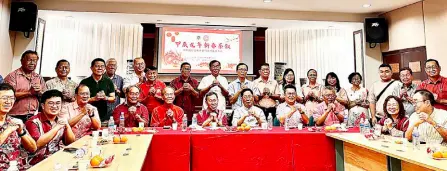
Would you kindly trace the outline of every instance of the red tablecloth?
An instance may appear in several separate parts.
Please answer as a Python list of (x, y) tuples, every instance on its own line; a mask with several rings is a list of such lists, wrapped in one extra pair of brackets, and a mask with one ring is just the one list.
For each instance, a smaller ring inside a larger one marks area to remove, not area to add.
[[(297, 129), (286, 131), (282, 128), (276, 127), (272, 131), (258, 130), (254, 130), (247, 132), (227, 133), (221, 130), (204, 132), (198, 131), (191, 133), (192, 155), (192, 171), (207, 171), (211, 169), (218, 171), (239, 170), (274, 171), (305, 171), (326, 170), (331, 171), (335, 170), (335, 157), (334, 140), (325, 136), (325, 132), (310, 132), (306, 130), (298, 131)], [(359, 130), (352, 130), (349, 132), (354, 132)]]
[(175, 131), (171, 130), (164, 130), (159, 128), (157, 133), (155, 133), (152, 139), (146, 158), (145, 162), (142, 169), (144, 171), (190, 171), (190, 132), (183, 132), (180, 130)]
[[(335, 170), (335, 157), (334, 140), (325, 136), (325, 132), (310, 132), (306, 130), (299, 131), (295, 129), (286, 131), (282, 128), (276, 127), (272, 131), (260, 130), (254, 130), (247, 132), (228, 133), (221, 130), (209, 131), (211, 130), (187, 132), (157, 129), (160, 131), (154, 134), (142, 171), (169, 171), (173, 170), (178, 171), (207, 171), (211, 170), (218, 171), (244, 170), (259, 171), (304, 171), (327, 170), (331, 171)], [(358, 132), (358, 129), (352, 129), (348, 132)]]

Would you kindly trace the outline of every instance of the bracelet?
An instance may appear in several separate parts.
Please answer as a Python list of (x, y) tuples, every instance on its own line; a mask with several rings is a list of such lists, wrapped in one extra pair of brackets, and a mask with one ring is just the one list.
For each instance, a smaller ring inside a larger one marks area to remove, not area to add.
[(19, 134), (19, 137), (22, 137), (27, 134), (27, 131), (24, 129), (22, 129), (22, 134)]
[(93, 113), (90, 115), (88, 116), (91, 118), (95, 116), (95, 114)]

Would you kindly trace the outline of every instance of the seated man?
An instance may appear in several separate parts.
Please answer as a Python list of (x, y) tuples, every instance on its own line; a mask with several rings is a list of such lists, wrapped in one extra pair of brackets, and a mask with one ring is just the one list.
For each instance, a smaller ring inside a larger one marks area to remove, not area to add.
[(172, 87), (168, 86), (162, 90), (162, 95), (164, 102), (164, 104), (160, 106), (155, 108), (152, 114), (151, 125), (152, 126), (156, 127), (171, 126), (174, 121), (178, 123), (178, 125), (182, 125), (182, 118), (184, 114), (184, 113), (183, 109), (173, 104), (175, 97), (174, 93), (175, 91)]
[(259, 108), (255, 106), (254, 105), (254, 95), (252, 90), (250, 89), (245, 89), (241, 91), (243, 106), (238, 108), (234, 110), (233, 119), (233, 125), (235, 125), (239, 126), (244, 123), (250, 126), (261, 126), (262, 123), (266, 123), (266, 119), (263, 111)]
[(286, 118), (290, 118), (288, 125), (290, 127), (297, 127), (298, 123), (302, 123), (307, 125), (309, 123), (309, 119), (306, 114), (305, 111), (306, 111), (305, 106), (297, 102), (296, 101), (297, 97), (296, 88), (294, 85), (289, 84), (284, 87), (285, 102), (280, 104), (277, 108), (276, 111), (277, 117), (281, 124), (282, 125), (284, 125)]
[(61, 110), (63, 96), (61, 92), (57, 90), (51, 90), (44, 92), (41, 99), (42, 105), (42, 112), (40, 112), (36, 115), (32, 117), (25, 123), (26, 127), (30, 134), (33, 139), (36, 140), (37, 150), (30, 158), (29, 164), (34, 165), (38, 163), (49, 156), (53, 154), (61, 149), (60, 142), (62, 141), (64, 145), (68, 145), (75, 141), (75, 136), (67, 120), (63, 118), (59, 118), (58, 116)]
[(36, 143), (27, 132), (22, 121), (7, 115), (11, 109), (14, 104), (15, 100), (15, 96), (14, 95), (15, 91), (11, 85), (5, 83), (0, 84), (0, 126), (0, 146), (0, 170), (7, 170), (9, 166), (10, 161), (18, 161), (18, 169), (22, 170), (26, 170), (24, 161), (19, 158), (27, 156), (21, 156), (21, 151), (27, 150), (25, 151), (32, 153), (36, 151)]
[(137, 127), (139, 126), (139, 122), (143, 122), (144, 126), (148, 126), (149, 116), (147, 108), (145, 106), (138, 102), (138, 100), (140, 96), (140, 90), (136, 85), (132, 85), (128, 87), (127, 87), (125, 91), (126, 93), (126, 102), (120, 105), (114, 110), (113, 114), (113, 118), (115, 122), (116, 125), (119, 125), (121, 112), (122, 113), (124, 113), (124, 126), (127, 127)]
[(67, 119), (70, 126), (71, 127), (76, 139), (77, 140), (87, 135), (91, 134), (92, 131), (97, 130), (101, 127), (101, 124), (97, 108), (88, 103), (90, 97), (90, 93), (89, 88), (85, 85), (82, 84), (75, 88), (75, 101), (70, 103), (66, 103), (62, 108), (61, 112), (60, 117), (61, 118)]
[(337, 96), (334, 88), (330, 87), (326, 87), (323, 91), (323, 102), (317, 105), (315, 113), (313, 115), (315, 121), (317, 126), (325, 126), (323, 125), (329, 126), (333, 124), (343, 123), (344, 119), (344, 113), (345, 107), (335, 100)]
[(413, 100), (415, 105), (415, 112), (410, 117), (409, 122), (409, 126), (404, 136), (410, 141), (412, 140), (412, 134), (415, 129), (417, 129), (419, 133), (419, 139), (426, 142), (447, 143), (447, 111), (440, 109), (435, 108), (433, 106), (436, 102), (433, 94), (427, 90), (423, 89), (421, 90), (417, 90), (413, 96)]
[(218, 127), (219, 126), (226, 126), (227, 124), (227, 118), (225, 114), (223, 111), (218, 109), (219, 100), (216, 92), (208, 92), (205, 96), (205, 100), (207, 108), (199, 112), (198, 116), (197, 114), (198, 125), (202, 125), (203, 127), (208, 126), (210, 126), (211, 122), (217, 122)]

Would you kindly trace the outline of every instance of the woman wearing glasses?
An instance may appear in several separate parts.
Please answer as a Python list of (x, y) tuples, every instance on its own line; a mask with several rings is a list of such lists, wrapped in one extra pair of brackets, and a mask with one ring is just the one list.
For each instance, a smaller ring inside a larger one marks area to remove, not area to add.
[(280, 85), (280, 89), (281, 97), (280, 101), (283, 102), (285, 101), (285, 95), (284, 90), (287, 85), (292, 85), (296, 87), (296, 94), (297, 92), (296, 100), (297, 102), (302, 103), (303, 101), (304, 100), (302, 91), (298, 83), (296, 83), (295, 79), (295, 75), (293, 70), (291, 68), (287, 68), (284, 72), (282, 81), (282, 85)]
[(382, 127), (382, 133), (392, 135), (390, 136), (399, 137), (404, 137), (404, 136), (409, 124), (409, 120), (408, 117), (406, 117), (403, 103), (402, 102), (398, 97), (394, 96), (388, 96), (385, 100), (383, 108), (384, 108), (385, 117), (384, 117), (378, 122)]

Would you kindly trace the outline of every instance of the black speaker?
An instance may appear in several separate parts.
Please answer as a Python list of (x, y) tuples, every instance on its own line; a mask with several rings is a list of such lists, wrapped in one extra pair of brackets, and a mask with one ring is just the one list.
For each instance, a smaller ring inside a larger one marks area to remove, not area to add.
[(10, 21), (9, 29), (12, 31), (29, 32), (34, 32), (35, 30), (38, 11), (37, 6), (35, 3), (31, 2), (11, 2), (11, 6)]
[(366, 36), (366, 42), (371, 43), (383, 43), (387, 41), (388, 41), (388, 25), (385, 19), (386, 18), (366, 18), (364, 24)]

